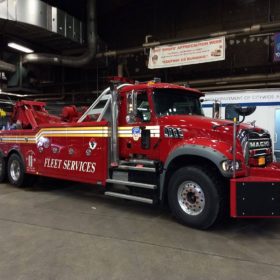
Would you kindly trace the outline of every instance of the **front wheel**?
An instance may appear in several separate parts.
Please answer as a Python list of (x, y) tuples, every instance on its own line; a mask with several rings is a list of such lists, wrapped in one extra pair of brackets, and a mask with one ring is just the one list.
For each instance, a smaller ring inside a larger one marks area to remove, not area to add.
[(224, 211), (223, 206), (223, 202), (224, 198), (221, 191), (222, 187), (219, 179), (214, 170), (211, 173), (211, 170), (197, 166), (187, 166), (176, 171), (171, 178), (168, 188), (168, 197), (169, 205), (174, 216), (181, 222), (189, 226), (200, 229), (206, 229), (212, 226), (217, 220), (221, 216), (221, 212)]

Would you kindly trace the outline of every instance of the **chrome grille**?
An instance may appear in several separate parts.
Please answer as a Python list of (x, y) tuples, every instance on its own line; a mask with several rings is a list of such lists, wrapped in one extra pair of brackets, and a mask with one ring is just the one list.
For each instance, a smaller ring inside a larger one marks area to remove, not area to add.
[(262, 156), (266, 157), (266, 161), (267, 163), (271, 161), (272, 159), (272, 144), (270, 135), (267, 131), (263, 130), (257, 130), (248, 129), (244, 130), (240, 130), (237, 136), (241, 144), (243, 153), (246, 163), (247, 164), (249, 163), (250, 159), (257, 159), (257, 158)]

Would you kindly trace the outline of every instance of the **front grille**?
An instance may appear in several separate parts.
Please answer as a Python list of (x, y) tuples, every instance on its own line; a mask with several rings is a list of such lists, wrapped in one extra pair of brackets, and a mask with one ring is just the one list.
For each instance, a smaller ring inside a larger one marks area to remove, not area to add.
[(243, 130), (239, 131), (238, 136), (237, 136), (239, 140), (242, 147), (244, 157), (247, 165), (258, 166), (259, 166), (259, 161), (257, 160), (261, 157), (265, 157), (265, 164), (270, 163), (272, 160), (272, 144), (270, 134), (266, 131), (262, 130), (250, 129), (245, 129), (247, 130)]

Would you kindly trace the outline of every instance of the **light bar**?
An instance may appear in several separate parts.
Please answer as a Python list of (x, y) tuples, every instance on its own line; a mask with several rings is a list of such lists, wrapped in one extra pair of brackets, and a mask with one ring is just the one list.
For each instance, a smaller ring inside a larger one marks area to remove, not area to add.
[(8, 45), (9, 47), (20, 51), (26, 53), (31, 53), (35, 52), (33, 50), (18, 44), (13, 42), (9, 42)]

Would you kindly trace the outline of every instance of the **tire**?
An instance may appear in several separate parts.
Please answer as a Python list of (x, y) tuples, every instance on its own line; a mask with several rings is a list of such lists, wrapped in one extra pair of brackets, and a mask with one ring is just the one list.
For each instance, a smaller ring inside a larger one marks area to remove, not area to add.
[(0, 156), (0, 183), (4, 182), (6, 178), (6, 162), (4, 157), (2, 156)]
[(179, 169), (174, 173), (169, 182), (168, 191), (168, 202), (173, 215), (182, 223), (191, 227), (199, 229), (209, 229), (213, 224), (219, 220), (225, 210), (224, 207), (225, 196), (223, 198), (222, 185), (214, 170), (203, 168), (199, 166), (188, 166)]
[(24, 164), (21, 158), (18, 154), (13, 154), (9, 157), (8, 161), (7, 168), (8, 179), (10, 183), (11, 184), (18, 187), (22, 187), (26, 181), (26, 180), (28, 177), (26, 173), (25, 172)]

